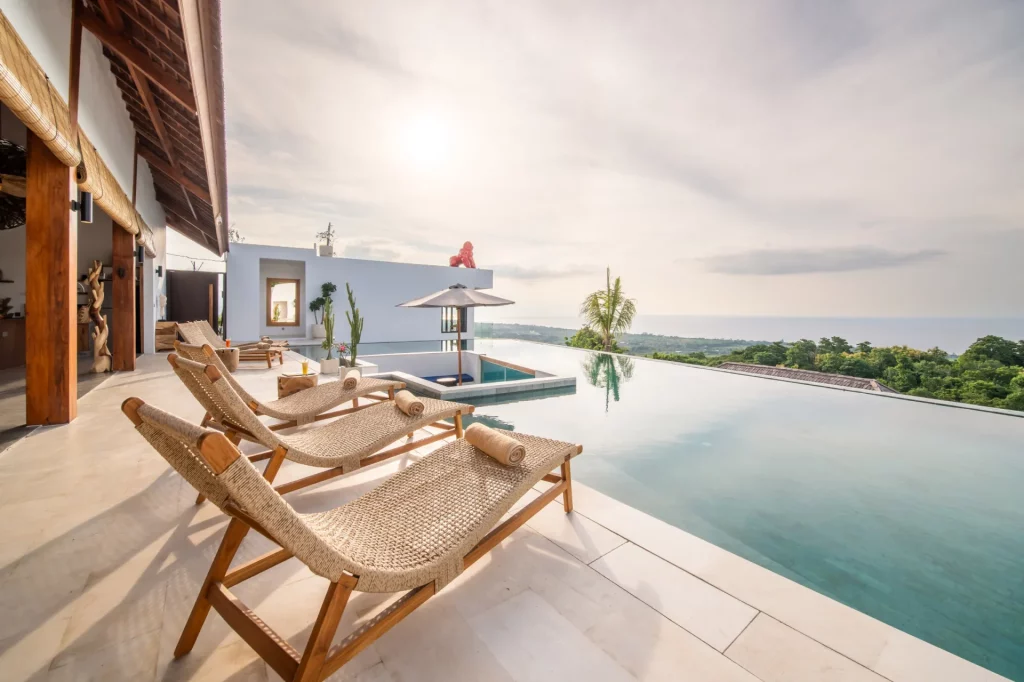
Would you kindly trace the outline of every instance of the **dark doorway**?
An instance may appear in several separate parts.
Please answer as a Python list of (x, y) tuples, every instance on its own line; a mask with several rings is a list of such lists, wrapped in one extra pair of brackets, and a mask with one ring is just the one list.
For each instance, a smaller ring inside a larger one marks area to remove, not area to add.
[(176, 270), (167, 270), (167, 321), (186, 322), (198, 320), (207, 320), (214, 328), (218, 330), (217, 312), (220, 295), (219, 273), (211, 272)]

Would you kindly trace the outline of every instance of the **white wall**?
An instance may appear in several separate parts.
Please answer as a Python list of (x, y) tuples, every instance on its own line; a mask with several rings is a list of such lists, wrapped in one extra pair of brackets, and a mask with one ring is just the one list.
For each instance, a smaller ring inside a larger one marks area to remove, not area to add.
[[(458, 354), (454, 352), (424, 352), (416, 353), (387, 354), (358, 356), (362, 360), (376, 365), (380, 373), (400, 371), (419, 377), (456, 376), (458, 371)], [(480, 355), (471, 351), (462, 351), (462, 373), (472, 376), (475, 381), (480, 381)]]
[[(456, 334), (441, 334), (441, 311), (437, 309), (416, 309), (396, 308), (398, 304), (460, 283), (472, 288), (487, 289), (493, 287), (493, 273), (488, 270), (339, 258), (320, 258), (310, 249), (304, 249), (235, 243), (227, 255), (227, 326), (229, 336), (240, 341), (257, 338), (261, 333), (265, 316), (265, 277), (260, 275), (260, 261), (271, 259), (304, 262), (303, 301), (304, 326), (300, 328), (273, 328), (271, 336), (309, 337), (312, 316), (308, 311), (308, 302), (319, 296), (321, 285), (328, 280), (339, 287), (334, 296), (336, 320), (335, 338), (339, 341), (347, 340), (349, 333), (344, 314), (348, 307), (344, 284), (351, 284), (359, 309), (366, 321), (361, 341), (365, 343), (454, 339)], [(473, 312), (470, 308), (464, 338), (473, 338)]]
[[(102, 53), (102, 46), (92, 34), (84, 30), (81, 58), (79, 123), (127, 195), (131, 193), (135, 131), (107, 59)], [(69, 81), (69, 45), (71, 18), (71, 0), (0, 0), (0, 8), (59, 92), (67, 100)], [(162, 208), (156, 200), (150, 169), (145, 161), (139, 160), (136, 208), (154, 232), (155, 249), (158, 254), (158, 262), (145, 264), (150, 271), (156, 264), (163, 264), (164, 255), (163, 240), (156, 235), (165, 229), (165, 217)], [(153, 348), (154, 328), (153, 321), (157, 319), (156, 288), (147, 286), (145, 297), (154, 304), (143, 312), (144, 349)], [(13, 140), (6, 115), (3, 120), (4, 135)], [(82, 231), (91, 226), (83, 225), (80, 230), (80, 240)]]

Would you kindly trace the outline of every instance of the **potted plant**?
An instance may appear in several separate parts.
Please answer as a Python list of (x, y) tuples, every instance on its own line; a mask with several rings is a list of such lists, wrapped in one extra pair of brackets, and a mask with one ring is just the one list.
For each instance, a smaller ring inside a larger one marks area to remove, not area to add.
[(316, 238), (322, 242), (317, 244), (316, 247), (317, 255), (323, 257), (329, 257), (333, 256), (333, 244), (334, 232), (332, 228), (332, 224), (329, 222), (327, 229), (322, 232), (316, 234)]
[(349, 367), (356, 367), (357, 347), (361, 339), (364, 323), (364, 318), (362, 318), (359, 310), (356, 306), (353, 292), (349, 284), (346, 282), (346, 291), (350, 307), (350, 311), (346, 311), (346, 317), (350, 327), (350, 352)]
[(320, 368), (322, 374), (338, 373), (340, 366), (339, 360), (333, 357), (334, 345), (334, 321), (333, 304), (330, 298), (326, 298), (323, 308), (323, 323), (325, 330), (325, 338), (320, 346), (327, 351), (326, 359), (320, 361)]
[(314, 322), (311, 326), (311, 338), (318, 339), (325, 338), (326, 334), (324, 326), (321, 320), (320, 315), (325, 303), (325, 298), (321, 296), (312, 300), (309, 304), (309, 309), (313, 316)]

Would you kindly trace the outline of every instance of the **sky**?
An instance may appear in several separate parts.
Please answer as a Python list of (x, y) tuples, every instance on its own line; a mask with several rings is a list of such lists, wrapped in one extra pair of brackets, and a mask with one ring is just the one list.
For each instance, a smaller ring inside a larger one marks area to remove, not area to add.
[(333, 222), (341, 256), (445, 265), (467, 239), (474, 244), (477, 265), (495, 270), (494, 293), (517, 300), (514, 316), (572, 315), (585, 295), (602, 286), (608, 266), (644, 314), (867, 316), (1024, 316), (1024, 11), (1015, 0), (690, 2), (686, 1), (348, 2), (223, 0), (230, 223), (251, 243), (312, 247), (315, 234)]

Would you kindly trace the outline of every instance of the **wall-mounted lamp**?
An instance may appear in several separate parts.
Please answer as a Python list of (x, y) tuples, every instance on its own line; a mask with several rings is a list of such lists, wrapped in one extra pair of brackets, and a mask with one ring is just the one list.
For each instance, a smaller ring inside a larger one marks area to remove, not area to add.
[(163, 266), (158, 265), (156, 268), (156, 276), (159, 277), (163, 276)]
[(92, 193), (85, 191), (80, 191), (78, 201), (71, 200), (71, 210), (79, 212), (79, 223), (93, 223), (93, 202)]

